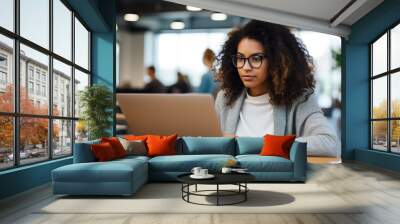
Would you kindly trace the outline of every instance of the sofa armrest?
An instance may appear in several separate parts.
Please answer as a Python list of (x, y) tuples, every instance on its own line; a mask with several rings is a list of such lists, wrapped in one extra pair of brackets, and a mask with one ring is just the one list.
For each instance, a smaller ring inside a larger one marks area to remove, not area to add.
[(290, 159), (293, 163), (293, 177), (295, 181), (304, 181), (306, 180), (307, 160), (307, 143), (305, 142), (300, 142), (296, 141), (292, 144), (290, 152)]
[(99, 140), (96, 140), (92, 141), (78, 143), (75, 143), (74, 148), (73, 159), (73, 163), (78, 163), (95, 162), (96, 160), (91, 150), (91, 145), (94, 144), (100, 143), (100, 141)]

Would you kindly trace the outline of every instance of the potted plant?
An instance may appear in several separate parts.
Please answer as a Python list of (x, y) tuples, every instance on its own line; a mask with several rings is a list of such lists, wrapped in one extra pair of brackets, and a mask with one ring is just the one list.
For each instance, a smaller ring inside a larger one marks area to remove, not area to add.
[(112, 107), (113, 109), (113, 100), (112, 93), (107, 86), (100, 84), (96, 84), (86, 87), (81, 93), (80, 91), (79, 105), (81, 109), (81, 121), (77, 124), (80, 124), (80, 128), (84, 125), (87, 129), (88, 139), (91, 140), (96, 139), (110, 135), (107, 130), (111, 127), (112, 123), (111, 118), (113, 114)]

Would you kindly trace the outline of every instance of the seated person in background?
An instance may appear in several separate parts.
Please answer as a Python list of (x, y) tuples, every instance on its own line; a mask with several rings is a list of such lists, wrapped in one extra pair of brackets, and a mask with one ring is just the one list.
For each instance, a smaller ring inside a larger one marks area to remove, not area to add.
[(149, 76), (150, 80), (144, 87), (143, 92), (148, 93), (164, 93), (166, 89), (164, 85), (157, 79), (156, 74), (156, 70), (154, 66), (149, 66), (147, 69), (147, 75)]
[(200, 84), (197, 92), (202, 93), (206, 93), (213, 94), (213, 93), (217, 87), (217, 83), (215, 81), (214, 72), (212, 71), (212, 67), (214, 63), (216, 58), (215, 54), (212, 50), (207, 48), (203, 54), (203, 62), (205, 66), (206, 66), (208, 70), (206, 73), (202, 75)]
[(278, 135), (296, 135), (298, 141), (307, 142), (307, 155), (336, 157), (340, 162), (341, 144), (335, 132), (326, 119), (317, 103), (314, 93), (315, 83), (312, 59), (305, 47), (286, 27), (266, 22), (256, 21), (251, 21), (243, 27), (232, 32), (225, 43), (219, 56), (221, 65), (219, 72), (222, 83), (221, 89), (216, 98), (215, 106), (219, 117), (222, 130), (228, 136), (251, 136), (260, 137), (267, 134)]
[(192, 88), (186, 75), (186, 78), (181, 72), (177, 72), (177, 82), (167, 88), (167, 93), (188, 93), (192, 91)]

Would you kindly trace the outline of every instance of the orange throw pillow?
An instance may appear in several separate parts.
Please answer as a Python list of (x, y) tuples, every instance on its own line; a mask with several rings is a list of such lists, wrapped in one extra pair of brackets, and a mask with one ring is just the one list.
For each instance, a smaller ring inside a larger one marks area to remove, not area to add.
[(264, 136), (264, 144), (262, 149), (260, 153), (260, 155), (265, 156), (278, 156), (283, 157), (289, 159), (290, 157), (290, 149), (296, 137), (295, 135), (281, 136), (277, 136), (268, 134)]
[(109, 142), (112, 147), (114, 151), (117, 158), (125, 157), (126, 155), (126, 151), (120, 142), (117, 137), (103, 137), (101, 140), (101, 142)]
[(133, 141), (140, 140), (145, 142), (148, 136), (146, 135), (139, 135), (141, 136), (137, 135), (139, 136), (133, 135), (125, 135), (124, 138), (130, 141)]
[(152, 157), (164, 155), (176, 155), (176, 146), (177, 134), (173, 134), (175, 135), (167, 136), (150, 135), (147, 137), (148, 155), (148, 156)]
[(91, 145), (91, 149), (97, 161), (103, 162), (104, 161), (109, 161), (117, 158), (117, 155), (116, 157), (115, 152), (110, 143), (106, 142), (104, 142), (97, 144), (93, 144)]

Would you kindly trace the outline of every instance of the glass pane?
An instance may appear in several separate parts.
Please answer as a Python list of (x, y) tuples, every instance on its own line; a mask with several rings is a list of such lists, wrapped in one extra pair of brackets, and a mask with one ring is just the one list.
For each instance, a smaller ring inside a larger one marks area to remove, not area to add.
[(52, 134), (53, 140), (53, 157), (58, 157), (72, 154), (72, 121), (70, 120), (53, 120), (53, 136)]
[(75, 121), (75, 143), (79, 142), (83, 142), (88, 140), (88, 131), (86, 123), (82, 120), (77, 120), (79, 121)]
[(399, 88), (400, 84), (400, 72), (393, 74), (391, 74), (391, 116), (394, 117), (400, 118), (400, 92), (398, 88)]
[(14, 163), (13, 142), (13, 118), (9, 116), (0, 116), (0, 166), (0, 170), (3, 169), (7, 168), (12, 167)]
[(22, 36), (31, 41), (47, 49), (49, 45), (49, 0), (34, 0), (36, 1), (28, 0), (20, 0), (20, 32)]
[(400, 120), (395, 120), (391, 121), (391, 151), (393, 152), (400, 153)]
[(11, 31), (14, 31), (13, 24), (14, 11), (13, 0), (1, 0), (0, 3), (0, 26), (7, 29)]
[(387, 121), (373, 121), (372, 124), (372, 135), (373, 145), (373, 149), (385, 151), (387, 151)]
[(374, 43), (372, 47), (373, 49), (372, 56), (373, 76), (387, 71), (387, 34), (385, 34)]
[(75, 63), (86, 69), (89, 69), (89, 33), (79, 20), (75, 17)]
[(81, 107), (79, 106), (80, 102), (80, 94), (89, 84), (89, 75), (80, 71), (80, 70), (75, 69), (75, 117), (79, 117), (81, 113)]
[(48, 63), (49, 59), (48, 56), (21, 44), (20, 83), (21, 81), (20, 96), (20, 107), (21, 113), (30, 114), (34, 114), (47, 115), (48, 113), (49, 102), (48, 83)]
[(53, 115), (67, 117), (72, 117), (72, 74), (71, 76), (72, 70), (71, 66), (65, 64), (57, 60), (53, 60), (53, 92), (52, 90), (53, 98)]
[(391, 69), (394, 69), (400, 67), (400, 24), (391, 30)]
[(48, 119), (40, 118), (21, 117), (20, 120), (20, 164), (25, 164), (37, 162), (43, 160), (49, 159), (48, 146)]
[(72, 60), (71, 56), (72, 42), (71, 43), (72, 35), (72, 24), (71, 20), (72, 16), (72, 12), (59, 0), (53, 0), (53, 18), (54, 16), (53, 25), (53, 51), (69, 60)]
[(5, 112), (14, 112), (14, 88), (13, 57), (13, 40), (2, 35), (0, 35), (0, 111)]
[(373, 90), (372, 88), (373, 96), (373, 118), (387, 118), (387, 77), (386, 76), (373, 80)]

